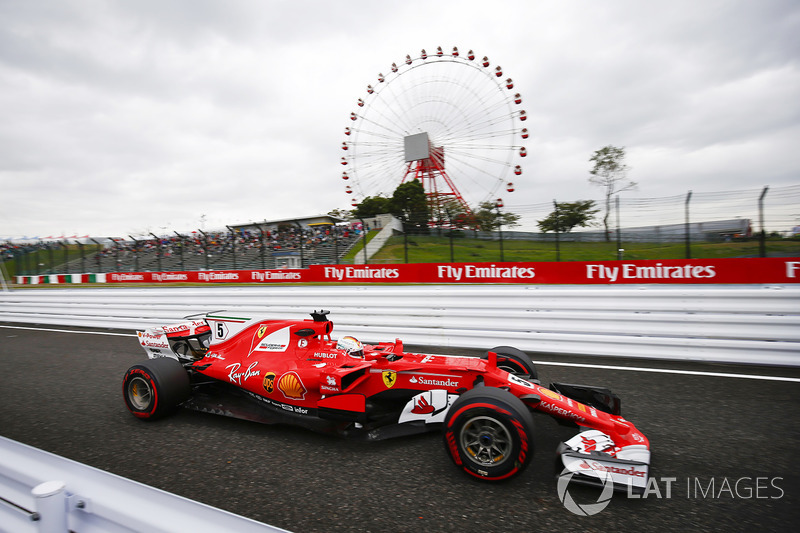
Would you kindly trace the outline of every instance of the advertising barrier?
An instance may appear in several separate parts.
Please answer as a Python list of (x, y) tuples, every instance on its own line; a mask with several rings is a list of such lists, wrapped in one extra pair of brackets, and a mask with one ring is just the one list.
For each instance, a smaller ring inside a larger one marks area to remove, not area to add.
[(747, 258), (574, 262), (431, 263), (364, 265), (313, 265), (304, 269), (252, 270), (220, 270), (177, 272), (128, 272), (97, 274), (68, 274), (37, 276), (17, 276), (17, 284), (101, 283), (138, 283), (157, 284), (180, 283), (247, 283), (251, 284), (274, 283), (427, 283), (446, 284), (450, 283), (536, 284), (731, 284), (800, 283), (800, 257), (794, 258)]

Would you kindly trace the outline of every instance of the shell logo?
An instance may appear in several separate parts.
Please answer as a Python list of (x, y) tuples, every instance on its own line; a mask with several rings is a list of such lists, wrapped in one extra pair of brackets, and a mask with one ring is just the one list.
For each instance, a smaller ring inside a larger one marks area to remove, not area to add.
[(288, 372), (283, 375), (278, 382), (278, 388), (283, 394), (288, 399), (302, 400), (307, 392), (307, 391), (300, 378), (295, 372)]
[(538, 390), (540, 393), (552, 399), (559, 400), (561, 399), (561, 396), (557, 393), (543, 387), (539, 387)]

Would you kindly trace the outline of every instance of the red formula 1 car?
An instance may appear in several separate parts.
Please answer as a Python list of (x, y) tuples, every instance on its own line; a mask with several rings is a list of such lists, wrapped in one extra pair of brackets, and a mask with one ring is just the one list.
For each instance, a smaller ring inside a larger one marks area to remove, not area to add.
[(178, 406), (267, 423), (289, 423), (324, 432), (374, 440), (434, 430), (443, 430), (445, 447), (453, 462), (467, 473), (484, 480), (503, 480), (523, 472), (533, 455), (533, 412), (548, 414), (579, 429), (577, 435), (560, 445), (557, 452), (564, 469), (577, 481), (600, 483), (611, 479), (619, 490), (643, 491), (647, 483), (650, 453), (648, 439), (620, 414), (620, 399), (605, 388), (559, 383), (544, 387), (539, 382), (534, 365), (525, 353), (507, 346), (492, 348), (483, 358), (406, 353), (400, 340), (367, 346), (350, 336), (332, 340), (333, 325), (326, 311), (319, 311), (304, 320), (270, 320), (215, 313), (192, 317), (181, 323), (138, 331), (140, 343), (151, 360), (130, 367), (123, 379), (123, 396), (130, 412), (141, 419), (154, 419), (169, 413)]

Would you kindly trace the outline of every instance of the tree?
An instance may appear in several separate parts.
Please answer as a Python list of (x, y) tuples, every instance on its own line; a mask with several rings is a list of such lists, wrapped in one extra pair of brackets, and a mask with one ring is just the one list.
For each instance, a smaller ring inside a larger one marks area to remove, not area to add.
[(388, 204), (389, 212), (402, 221), (407, 232), (427, 232), (427, 226), (429, 217), (427, 197), (421, 182), (417, 179), (400, 184), (395, 190)]
[(352, 211), (337, 208), (337, 209), (330, 210), (327, 214), (329, 216), (345, 220), (349, 220), (352, 216)]
[(554, 211), (545, 218), (537, 222), (537, 224), (541, 231), (545, 233), (552, 231), (563, 233), (568, 233), (575, 227), (584, 227), (590, 225), (591, 221), (599, 210), (595, 208), (595, 200), (583, 200), (585, 201), (565, 202), (556, 202)]
[(594, 162), (594, 166), (590, 173), (592, 175), (589, 179), (590, 183), (604, 187), (605, 191), (605, 213), (603, 218), (606, 240), (610, 240), (608, 221), (610, 213), (611, 196), (635, 187), (636, 183), (627, 179), (628, 166), (624, 163), (625, 155), (625, 149), (609, 145), (596, 151), (589, 161)]
[(390, 212), (389, 205), (390, 199), (382, 196), (377, 196), (373, 197), (366, 197), (351, 211), (352, 217), (356, 219), (373, 217), (379, 214), (382, 214)]
[(482, 230), (487, 231), (493, 231), (500, 227), (501, 225), (511, 227), (519, 225), (518, 221), (521, 216), (507, 211), (499, 211), (496, 206), (495, 202), (483, 202), (479, 204), (479, 209), (473, 212), (477, 226)]

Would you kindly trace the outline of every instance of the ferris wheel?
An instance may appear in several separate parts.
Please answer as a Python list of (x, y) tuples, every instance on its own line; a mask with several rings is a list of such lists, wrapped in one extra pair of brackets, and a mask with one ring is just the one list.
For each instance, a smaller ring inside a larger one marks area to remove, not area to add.
[(418, 57), (407, 55), (404, 61), (393, 63), (385, 75), (381, 72), (357, 102), (341, 146), (345, 153), (341, 158), (345, 192), (351, 195), (353, 207), (366, 197), (390, 196), (401, 183), (417, 179), (423, 184), (433, 220), (445, 220), (453, 209), (469, 214), (482, 202), (503, 203), (497, 196), (501, 191), (514, 192), (513, 178), (522, 174), (521, 159), (527, 156), (527, 149), (520, 144), (529, 136), (524, 124), (528, 116), (521, 107), (522, 97), (515, 91), (513, 80), (505, 75), (501, 66), (491, 64), (487, 57), (477, 58), (472, 49), (463, 55), (455, 46), (448, 54), (439, 47), (430, 55), (423, 49)]

